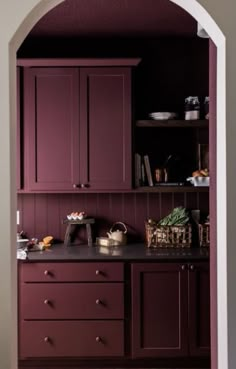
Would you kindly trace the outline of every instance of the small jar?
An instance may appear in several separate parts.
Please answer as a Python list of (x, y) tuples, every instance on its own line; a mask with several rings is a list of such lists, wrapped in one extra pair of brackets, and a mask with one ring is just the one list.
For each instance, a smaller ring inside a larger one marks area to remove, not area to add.
[(196, 120), (200, 119), (200, 105), (199, 100), (197, 96), (190, 96), (185, 99), (185, 120)]

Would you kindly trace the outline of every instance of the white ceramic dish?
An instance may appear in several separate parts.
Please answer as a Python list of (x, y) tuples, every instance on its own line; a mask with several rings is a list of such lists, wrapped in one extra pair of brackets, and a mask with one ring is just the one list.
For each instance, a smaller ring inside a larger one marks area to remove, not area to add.
[(188, 181), (192, 184), (194, 185), (192, 186), (201, 187), (209, 187), (210, 182), (210, 178), (209, 176), (205, 177), (199, 176), (195, 176), (197, 177), (188, 177), (187, 180)]
[(172, 119), (176, 118), (177, 114), (173, 112), (153, 112), (149, 114), (149, 117), (153, 118), (151, 119), (160, 120), (165, 120)]

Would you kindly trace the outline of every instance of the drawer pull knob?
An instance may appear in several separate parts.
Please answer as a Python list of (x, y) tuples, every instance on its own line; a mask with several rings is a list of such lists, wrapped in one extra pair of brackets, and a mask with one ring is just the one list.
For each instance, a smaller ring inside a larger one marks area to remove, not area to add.
[(182, 270), (185, 270), (186, 268), (185, 264), (184, 266), (183, 264), (181, 267)]
[(101, 300), (100, 299), (96, 299), (96, 303), (97, 305), (101, 304)]
[(47, 335), (44, 339), (44, 342), (48, 342), (46, 343), (50, 342), (50, 339)]
[(49, 305), (50, 304), (50, 300), (46, 299), (44, 300), (44, 304)]
[(192, 270), (194, 270), (194, 265), (190, 265), (190, 270), (194, 271)]
[(99, 342), (97, 343), (101, 342), (102, 342), (102, 341), (101, 337), (97, 336), (96, 338), (96, 342)]
[(46, 276), (50, 274), (51, 273), (47, 270), (45, 270), (44, 272), (44, 276), (45, 274)]
[(100, 275), (102, 273), (98, 270), (96, 270), (95, 274), (98, 275)]

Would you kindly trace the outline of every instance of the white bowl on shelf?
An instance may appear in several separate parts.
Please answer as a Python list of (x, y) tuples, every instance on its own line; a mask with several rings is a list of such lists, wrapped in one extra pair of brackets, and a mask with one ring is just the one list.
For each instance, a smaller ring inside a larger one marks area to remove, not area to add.
[(166, 120), (173, 119), (177, 117), (177, 114), (173, 112), (153, 112), (149, 114), (149, 117), (155, 120)]
[(194, 177), (188, 177), (187, 180), (188, 181), (196, 187), (209, 187), (210, 181), (210, 177), (208, 176), (204, 177), (206, 176), (196, 176)]

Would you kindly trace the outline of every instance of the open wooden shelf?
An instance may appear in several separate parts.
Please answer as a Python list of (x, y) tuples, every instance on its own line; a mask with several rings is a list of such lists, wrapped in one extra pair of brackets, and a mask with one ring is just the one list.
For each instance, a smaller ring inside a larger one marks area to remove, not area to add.
[(186, 186), (152, 186), (154, 187), (148, 186), (143, 186), (138, 188), (137, 189), (136, 187), (135, 192), (183, 192), (209, 192), (209, 187), (207, 186), (202, 187)]
[(148, 127), (167, 128), (179, 128), (177, 127), (186, 128), (207, 128), (208, 126), (209, 121), (207, 120), (140, 120), (136, 121), (136, 127)]

